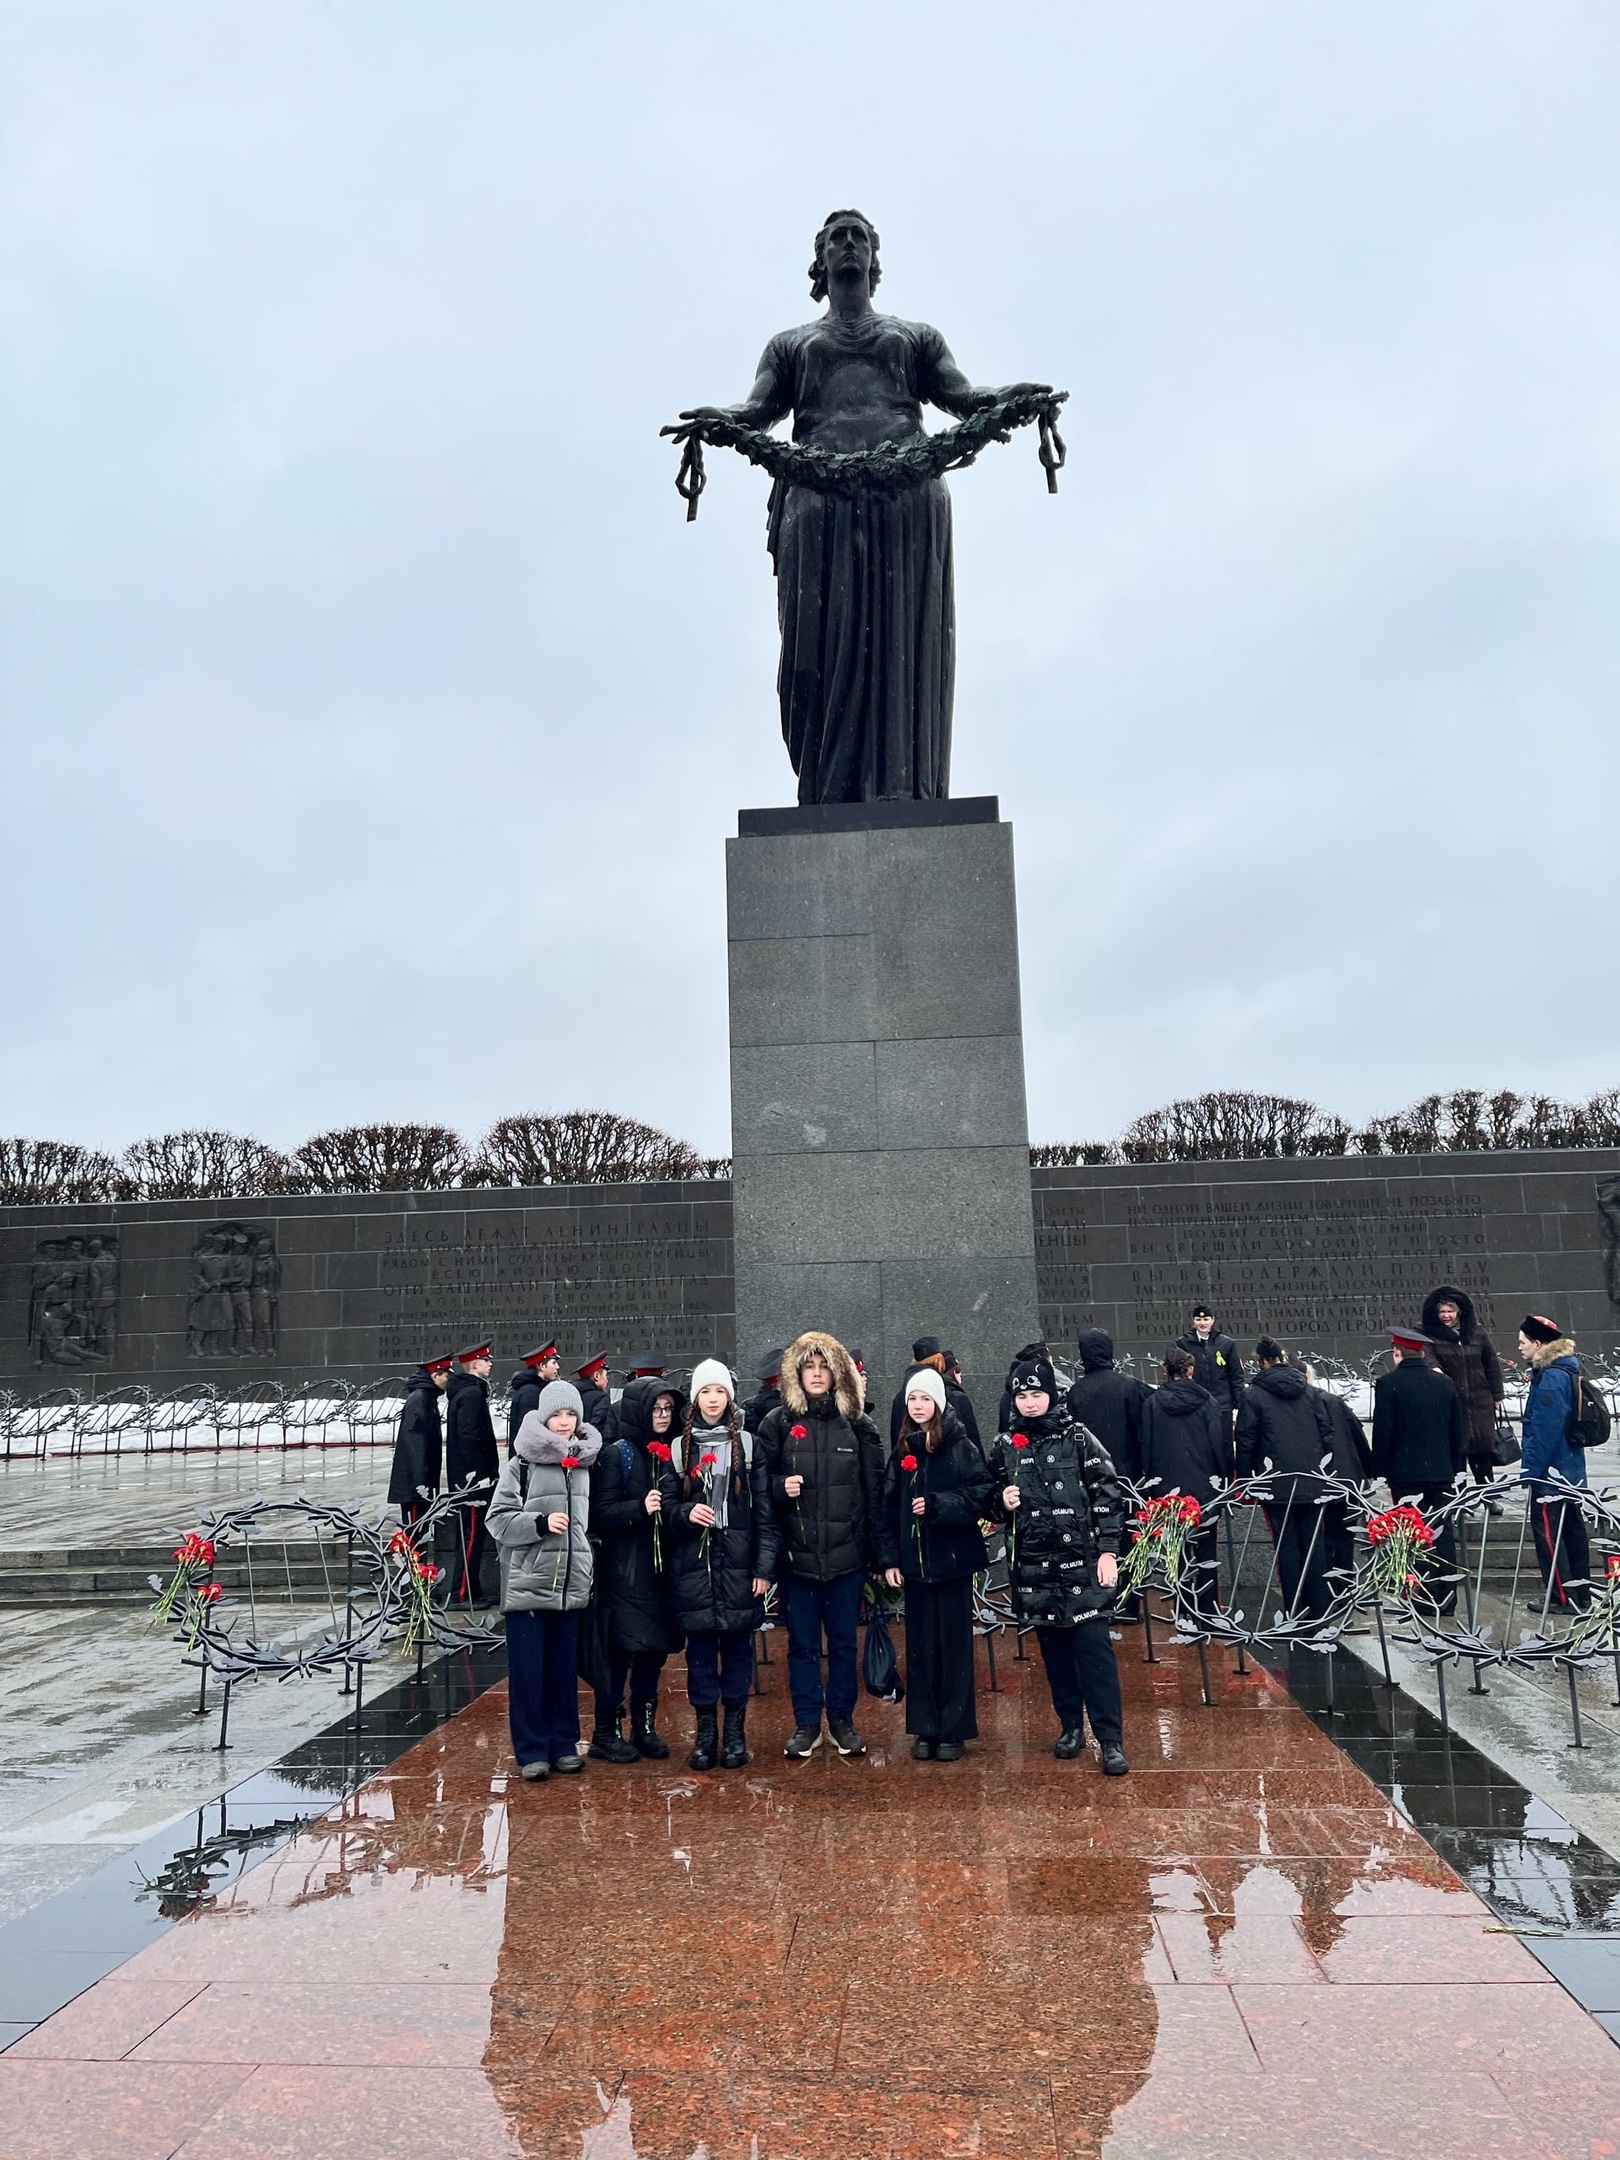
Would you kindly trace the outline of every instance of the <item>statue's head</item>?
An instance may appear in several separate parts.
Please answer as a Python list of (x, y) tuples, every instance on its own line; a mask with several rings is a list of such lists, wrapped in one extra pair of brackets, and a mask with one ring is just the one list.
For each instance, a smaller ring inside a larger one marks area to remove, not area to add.
[(816, 237), (813, 260), (809, 270), (811, 297), (818, 302), (828, 297), (829, 264), (836, 269), (842, 263), (852, 268), (862, 261), (867, 270), (869, 291), (875, 291), (881, 276), (879, 260), (879, 236), (875, 227), (865, 215), (857, 210), (845, 209), (830, 213)]

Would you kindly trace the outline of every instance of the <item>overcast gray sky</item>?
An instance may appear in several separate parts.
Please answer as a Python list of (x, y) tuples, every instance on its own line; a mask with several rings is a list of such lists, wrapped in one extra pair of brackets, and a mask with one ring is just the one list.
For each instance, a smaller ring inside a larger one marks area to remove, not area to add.
[(1580, 1094), (1620, 1079), (1614, 980), (1616, 716), (1620, 705), (1620, 11), (1606, 0), (1064, 0), (1064, 5), (560, 6), (291, 0), (11, 0), (0, 16), (0, 679), (7, 749), (0, 1129), (118, 1145), (149, 1130), (217, 1123), (288, 1145), (329, 1123), (420, 1116), (477, 1130), (504, 1111), (603, 1103), (726, 1148), (723, 845), (738, 806), (793, 800), (778, 724), (763, 475), (716, 453), (699, 523), (686, 526), (658, 426), (686, 403), (740, 396), (768, 335), (811, 314), (803, 271), (824, 212), (854, 203), (881, 228), (886, 307), (938, 324), (974, 380), (1048, 379), (1069, 388), (1069, 471), (1050, 500), (1026, 436), (955, 479), (960, 657), (953, 792), (998, 794), (1016, 832), (1033, 1135), (1106, 1137), (1139, 1109), (1212, 1085), (1298, 1091), (1355, 1117), (1464, 1081)]

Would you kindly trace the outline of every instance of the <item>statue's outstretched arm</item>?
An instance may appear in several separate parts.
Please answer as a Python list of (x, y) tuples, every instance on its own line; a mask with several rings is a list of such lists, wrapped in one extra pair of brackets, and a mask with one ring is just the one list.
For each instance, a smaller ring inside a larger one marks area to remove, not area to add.
[(1050, 392), (1052, 385), (1024, 382), (999, 389), (973, 385), (961, 370), (943, 339), (939, 338), (931, 359), (923, 391), (929, 402), (959, 418), (982, 410), (1001, 399), (1017, 394), (1034, 395)]

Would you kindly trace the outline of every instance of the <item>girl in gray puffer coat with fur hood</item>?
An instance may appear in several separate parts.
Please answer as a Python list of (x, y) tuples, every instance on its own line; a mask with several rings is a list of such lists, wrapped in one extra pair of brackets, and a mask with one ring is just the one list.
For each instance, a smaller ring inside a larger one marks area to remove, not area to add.
[(581, 1396), (570, 1383), (555, 1380), (542, 1390), (537, 1406), (523, 1418), (489, 1509), (488, 1528), (499, 1549), (509, 1665), (509, 1713), (514, 1752), (526, 1780), (579, 1771), (578, 1646), (581, 1614), (591, 1598), (593, 1567), (589, 1541), (590, 1467), (603, 1445), (596, 1428), (584, 1422)]

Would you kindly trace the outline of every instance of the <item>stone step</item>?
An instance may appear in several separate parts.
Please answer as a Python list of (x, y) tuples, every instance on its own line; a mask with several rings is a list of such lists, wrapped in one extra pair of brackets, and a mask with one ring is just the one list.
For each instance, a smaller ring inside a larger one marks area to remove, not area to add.
[[(166, 1584), (174, 1568), (173, 1541), (161, 1544), (94, 1547), (30, 1548), (0, 1552), (0, 1606), (100, 1603), (149, 1604), (154, 1597), (149, 1578), (155, 1575)], [(347, 1553), (343, 1542), (317, 1543), (307, 1539), (296, 1542), (254, 1541), (251, 1580), (259, 1594), (270, 1600), (291, 1588), (300, 1603), (321, 1605), (343, 1594)], [(246, 1597), (249, 1586), (248, 1564), (240, 1544), (222, 1549), (213, 1577), (232, 1598)]]

